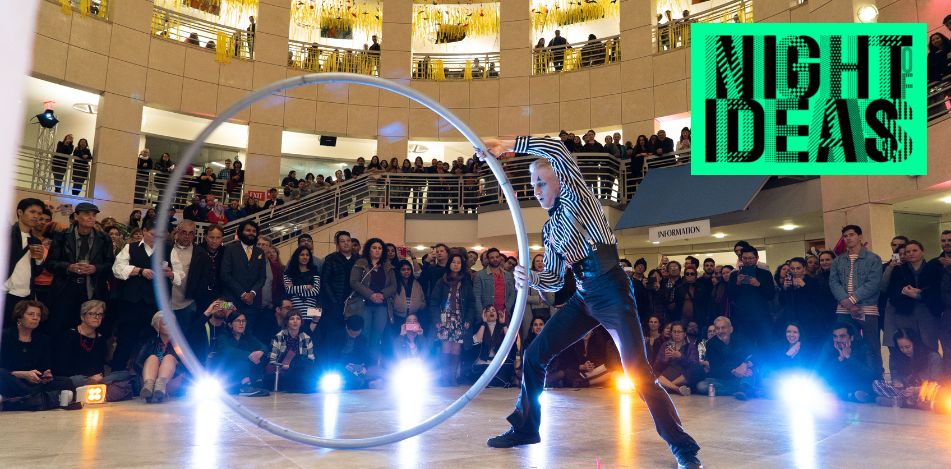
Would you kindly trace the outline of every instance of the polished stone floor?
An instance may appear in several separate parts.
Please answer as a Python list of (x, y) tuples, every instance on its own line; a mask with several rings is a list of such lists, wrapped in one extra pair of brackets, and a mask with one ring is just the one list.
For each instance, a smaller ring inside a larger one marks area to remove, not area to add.
[[(675, 462), (663, 441), (656, 434), (645, 406), (636, 396), (605, 389), (557, 390), (546, 392), (541, 444), (506, 450), (487, 448), (485, 439), (508, 429), (504, 417), (510, 411), (518, 392), (514, 389), (489, 389), (451, 420), (421, 436), (385, 447), (355, 451), (318, 449), (287, 441), (255, 427), (216, 401), (175, 400), (162, 404), (146, 404), (140, 400), (92, 406), (82, 410), (0, 414), (0, 468), (220, 467), (225, 468), (291, 467), (324, 468), (564, 468), (606, 467), (675, 468)], [(798, 408), (793, 410), (782, 402), (760, 400), (742, 402), (729, 397), (673, 396), (686, 428), (703, 447), (700, 455), (707, 468), (951, 468), (951, 417), (921, 411), (854, 404), (842, 404), (818, 414)], [(380, 390), (308, 395), (276, 393), (264, 398), (238, 398), (240, 402), (277, 423), (299, 431), (337, 438), (367, 437), (403, 428), (430, 416), (464, 393), (464, 388), (438, 388), (426, 393), (402, 395)]]

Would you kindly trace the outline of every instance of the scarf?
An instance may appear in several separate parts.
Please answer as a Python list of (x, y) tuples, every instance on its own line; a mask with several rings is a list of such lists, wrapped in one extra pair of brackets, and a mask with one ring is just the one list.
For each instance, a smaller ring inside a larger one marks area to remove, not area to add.
[(461, 272), (453, 274), (447, 271), (443, 277), (444, 282), (450, 287), (449, 296), (447, 302), (449, 312), (454, 312), (458, 311), (458, 288), (463, 277), (463, 273)]

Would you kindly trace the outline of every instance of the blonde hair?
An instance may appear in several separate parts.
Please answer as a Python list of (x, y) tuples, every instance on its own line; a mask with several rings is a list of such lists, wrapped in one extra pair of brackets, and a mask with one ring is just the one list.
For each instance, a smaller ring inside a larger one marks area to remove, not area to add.
[(153, 315), (151, 322), (152, 327), (158, 332), (160, 329), (160, 325), (162, 321), (162, 312), (160, 311)]
[(545, 158), (540, 158), (531, 163), (529, 167), (529, 172), (533, 174), (537, 171), (544, 168), (552, 168), (550, 162)]

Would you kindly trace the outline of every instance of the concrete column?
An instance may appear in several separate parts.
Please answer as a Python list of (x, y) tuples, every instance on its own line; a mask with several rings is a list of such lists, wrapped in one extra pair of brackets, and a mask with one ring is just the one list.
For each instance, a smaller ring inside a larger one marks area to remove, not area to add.
[[(622, 107), (621, 112), (622, 133), (625, 139), (634, 141), (639, 134), (651, 135), (655, 132), (654, 123), (655, 110), (652, 32), (654, 2), (650, 0), (620, 0), (621, 72)], [(689, 87), (689, 60), (686, 60), (688, 82)], [(657, 99), (668, 99), (664, 95)]]
[[(280, 170), (282, 135), (284, 124), (284, 104), (287, 99), (283, 93), (268, 97), (251, 106), (248, 130), (248, 143), (247, 154), (244, 162), (245, 176), (245, 190), (266, 191), (279, 184), (282, 176)], [(254, 44), (254, 68), (252, 89), (256, 89), (287, 77), (286, 61), (290, 19), (289, 3), (275, 0), (262, 0), (259, 6)], [(227, 66), (223, 66), (221, 72), (227, 74)]]
[[(380, 76), (406, 86), (410, 85), (412, 58), (412, 34), (413, 0), (389, 0), (383, 3), (383, 19), (380, 60)], [(391, 92), (380, 90), (377, 139), (377, 154), (382, 161), (397, 158), (400, 162), (408, 156), (408, 131), (410, 115), (410, 105), (408, 99)], [(371, 91), (361, 86), (351, 86), (351, 92), (368, 92), (377, 93), (376, 89)]]
[(853, 224), (862, 227), (864, 240), (868, 243), (867, 248), (884, 258), (891, 256), (890, 241), (895, 235), (895, 222), (893, 209), (890, 204), (879, 203), (869, 200), (869, 178), (865, 176), (821, 176), (821, 183), (825, 239), (827, 247), (831, 250), (841, 238), (841, 229), (846, 225)]
[(532, 32), (530, 16), (532, 7), (531, 0), (507, 0), (500, 3), (500, 68), (499, 91), (499, 135), (509, 137), (528, 134), (530, 130), (530, 79), (532, 71)]

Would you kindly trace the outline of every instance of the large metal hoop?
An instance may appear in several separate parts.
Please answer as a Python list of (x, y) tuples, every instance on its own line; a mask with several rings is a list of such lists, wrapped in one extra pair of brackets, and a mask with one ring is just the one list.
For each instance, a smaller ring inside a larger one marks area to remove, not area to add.
[[(292, 441), (319, 447), (341, 449), (353, 449), (373, 447), (394, 443), (421, 434), (450, 418), (479, 395), (499, 370), (514, 343), (527, 301), (527, 291), (524, 284), (518, 291), (509, 329), (497, 354), (479, 380), (462, 396), (441, 412), (410, 428), (390, 434), (360, 439), (328, 439), (290, 430), (258, 416), (255, 412), (239, 403), (232, 397), (222, 393), (220, 398), (231, 409), (264, 430)], [(372, 86), (405, 96), (429, 108), (460, 131), (473, 146), (487, 155), (491, 154), (482, 140), (471, 128), (448, 109), (430, 97), (407, 86), (373, 76), (345, 73), (321, 73), (288, 78), (261, 88), (245, 96), (216, 117), (188, 148), (170, 178), (169, 187), (177, 187), (184, 176), (185, 171), (212, 132), (239, 112), (266, 97), (285, 90), (311, 84), (344, 83)], [(177, 345), (176, 350), (186, 367), (197, 377), (205, 376), (206, 372), (188, 344), (171, 308), (168, 287), (162, 276), (155, 276), (154, 284), (166, 328)], [(493, 156), (487, 156), (486, 161), (497, 179), (509, 205), (515, 227), (520, 265), (529, 266), (527, 236), (517, 197), (500, 164)], [(165, 235), (169, 219), (160, 215), (158, 221), (155, 253), (151, 258), (152, 270), (161, 272), (166, 250)], [(168, 213), (174, 196), (166, 192), (161, 199), (158, 213)]]

